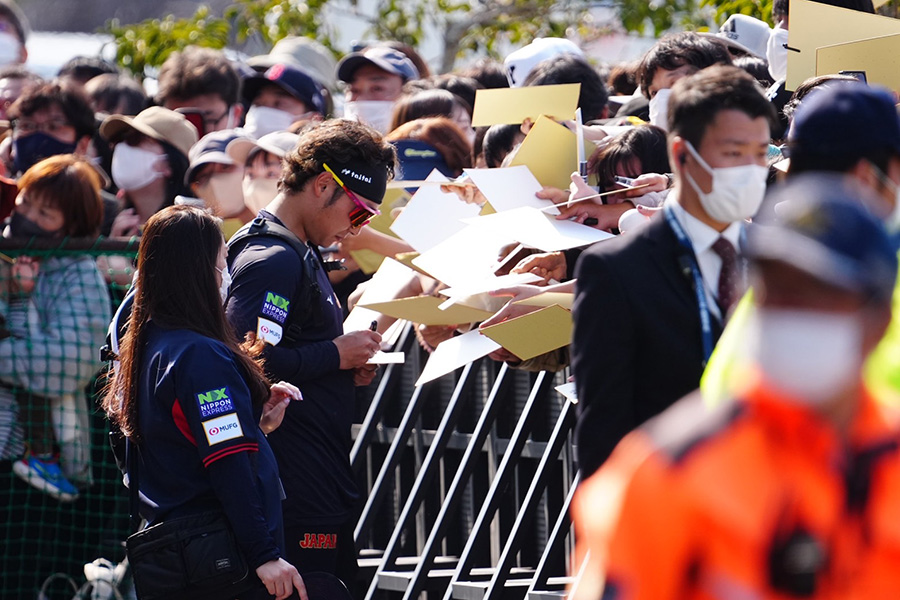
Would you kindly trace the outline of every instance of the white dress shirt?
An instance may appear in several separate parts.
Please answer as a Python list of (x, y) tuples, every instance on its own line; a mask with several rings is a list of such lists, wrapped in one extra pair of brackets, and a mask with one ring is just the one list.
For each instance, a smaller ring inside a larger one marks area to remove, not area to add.
[(739, 242), (744, 223), (740, 221), (731, 224), (721, 233), (707, 225), (685, 211), (673, 197), (666, 201), (666, 206), (671, 207), (674, 215), (685, 231), (693, 246), (694, 253), (698, 263), (705, 290), (710, 312), (721, 321), (722, 317), (718, 304), (718, 284), (722, 263), (721, 257), (711, 248), (720, 235), (730, 242), (739, 253)]

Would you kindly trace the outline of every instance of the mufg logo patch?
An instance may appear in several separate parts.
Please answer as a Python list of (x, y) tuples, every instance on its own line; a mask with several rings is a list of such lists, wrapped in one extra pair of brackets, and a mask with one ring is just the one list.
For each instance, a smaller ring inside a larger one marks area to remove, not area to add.
[(283, 325), (288, 315), (289, 305), (289, 301), (281, 296), (271, 292), (266, 292), (266, 297), (262, 309), (262, 314), (273, 319)]
[(201, 418), (204, 419), (229, 412), (234, 412), (234, 407), (230, 395), (229, 388), (227, 386), (197, 394), (197, 400)]
[(202, 422), (209, 446), (213, 445), (242, 436), (243, 434), (241, 426), (237, 416), (234, 412), (226, 415)]

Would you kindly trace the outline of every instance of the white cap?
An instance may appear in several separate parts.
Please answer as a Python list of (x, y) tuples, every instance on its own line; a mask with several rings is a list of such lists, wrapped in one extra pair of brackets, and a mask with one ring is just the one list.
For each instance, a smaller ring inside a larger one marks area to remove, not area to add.
[(751, 16), (740, 14), (733, 14), (726, 21), (715, 35), (727, 45), (749, 54), (762, 58), (766, 58), (767, 47), (771, 29), (767, 23)]
[(561, 55), (568, 54), (584, 58), (584, 52), (575, 44), (566, 38), (536, 38), (529, 44), (509, 54), (504, 61), (507, 77), (511, 87), (522, 87), (525, 80), (537, 64), (545, 60)]

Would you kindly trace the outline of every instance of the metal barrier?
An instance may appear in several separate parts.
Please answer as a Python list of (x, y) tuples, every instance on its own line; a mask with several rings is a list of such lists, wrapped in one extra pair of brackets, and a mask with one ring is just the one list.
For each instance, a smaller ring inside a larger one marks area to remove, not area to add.
[[(356, 586), (356, 598), (528, 598), (534, 600), (562, 597), (572, 545), (567, 512), (576, 479), (570, 443), (574, 408), (552, 388), (566, 380), (564, 374), (521, 372), (485, 358), (417, 389), (414, 384), (428, 356), (418, 347), (412, 327), (406, 326), (395, 349), (406, 351), (406, 364), (386, 366), (373, 386), (359, 390), (357, 419), (350, 458), (365, 499), (355, 530), (362, 575)], [(0, 464), (6, 483), (0, 495), (0, 531), (5, 541), (0, 557), (0, 598), (35, 598), (43, 585), (45, 599), (72, 598), (72, 587), (83, 582), (83, 565), (100, 556), (118, 561), (124, 557), (122, 542), (128, 533), (127, 499), (106, 440), (107, 423), (93, 402), (99, 390), (87, 390), (89, 452), (92, 477), (74, 503), (62, 504), (25, 484), (10, 472), (10, 462)], [(137, 242), (108, 240), (20, 241), (0, 240), (0, 255), (9, 256), (28, 254), (47, 256), (81, 254), (134, 256)]]
[[(416, 389), (403, 383), (416, 377), (423, 359), (408, 326), (398, 345), (407, 353), (407, 365), (386, 368), (360, 427), (356, 428), (352, 462), (369, 483), (367, 498), (355, 530), (366, 600), (391, 597), (460, 599), (513, 598), (547, 599), (563, 597), (568, 580), (565, 576), (572, 548), (568, 510), (577, 479), (571, 449), (571, 431), (574, 424), (574, 406), (552, 389), (565, 380), (564, 374), (519, 372), (486, 359), (465, 366), (458, 372)], [(386, 417), (389, 403), (403, 408), (396, 426)], [(431, 428), (426, 424), (429, 407), (439, 422)]]

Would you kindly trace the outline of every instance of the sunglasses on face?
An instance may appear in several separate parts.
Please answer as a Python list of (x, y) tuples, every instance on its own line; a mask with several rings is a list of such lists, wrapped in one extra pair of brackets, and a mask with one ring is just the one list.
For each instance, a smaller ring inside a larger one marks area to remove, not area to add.
[(341, 180), (327, 164), (323, 163), (323, 168), (333, 177), (336, 182), (353, 202), (355, 206), (353, 210), (350, 211), (349, 215), (350, 223), (353, 228), (358, 228), (363, 226), (376, 216), (381, 215), (380, 211), (371, 208), (360, 200)]

